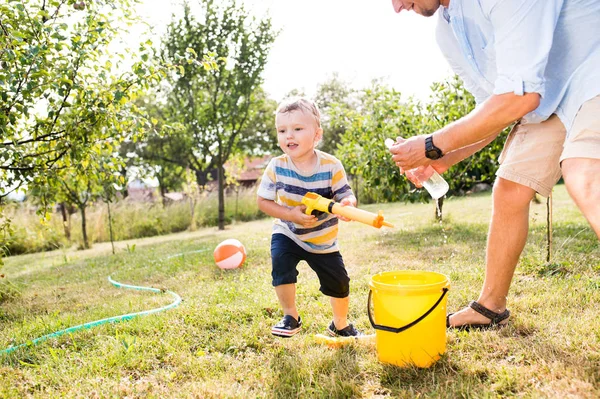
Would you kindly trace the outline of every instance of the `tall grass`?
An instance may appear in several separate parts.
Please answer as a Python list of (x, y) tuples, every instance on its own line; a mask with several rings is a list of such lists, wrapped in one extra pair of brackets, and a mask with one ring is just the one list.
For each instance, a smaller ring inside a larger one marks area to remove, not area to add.
[[(126, 199), (111, 204), (113, 239), (119, 241), (168, 234), (205, 227), (216, 226), (218, 222), (218, 197), (216, 192), (209, 192), (193, 200), (188, 198), (181, 201), (171, 202), (165, 205), (160, 201), (133, 201)], [(73, 246), (81, 247), (82, 236), (80, 212), (76, 212), (70, 216), (71, 240), (67, 239), (61, 214), (54, 209), (49, 215), (49, 220), (43, 220), (36, 212), (37, 208), (29, 202), (9, 204), (5, 210), (5, 216), (11, 220), (12, 231), (9, 236), (0, 241), (0, 246), (5, 246), (7, 254), (14, 255), (44, 251)], [(263, 216), (256, 206), (256, 188), (241, 188), (238, 193), (228, 191), (225, 202), (225, 224), (254, 220)], [(105, 242), (110, 241), (108, 210), (107, 204), (101, 202), (92, 205), (86, 211), (87, 233), (91, 243)], [(192, 203), (194, 207), (192, 220)]]

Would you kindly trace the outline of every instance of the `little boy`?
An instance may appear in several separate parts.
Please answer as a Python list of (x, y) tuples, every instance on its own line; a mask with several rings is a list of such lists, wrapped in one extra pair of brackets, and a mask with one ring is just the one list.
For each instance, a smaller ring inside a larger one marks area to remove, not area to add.
[(284, 314), (283, 319), (272, 328), (272, 334), (281, 337), (291, 337), (300, 330), (302, 323), (295, 304), (297, 264), (304, 259), (316, 273), (320, 282), (320, 291), (329, 297), (333, 312), (333, 319), (326, 332), (332, 336), (356, 336), (361, 334), (347, 320), (349, 301), (349, 278), (337, 245), (338, 217), (332, 214), (308, 215), (304, 213), (306, 207), (300, 203), (302, 198), (307, 192), (314, 192), (347, 206), (356, 206), (356, 199), (349, 185), (341, 162), (333, 156), (315, 149), (322, 137), (323, 131), (321, 127), (319, 110), (313, 102), (303, 98), (284, 101), (276, 110), (276, 123), (278, 143), (284, 154), (271, 160), (264, 173), (258, 192), (258, 206), (261, 211), (275, 218), (271, 246), (272, 268), (272, 282)]

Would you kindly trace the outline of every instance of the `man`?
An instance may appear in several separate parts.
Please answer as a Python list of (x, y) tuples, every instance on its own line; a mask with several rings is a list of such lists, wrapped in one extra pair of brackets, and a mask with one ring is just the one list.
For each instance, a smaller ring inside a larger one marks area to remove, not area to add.
[(493, 207), (486, 252), (486, 276), (478, 301), (448, 317), (448, 326), (458, 328), (488, 328), (507, 323), (509, 315), (505, 305), (514, 270), (527, 239), (530, 202), (536, 192), (547, 197), (562, 174), (569, 193), (600, 239), (600, 0), (392, 0), (395, 11), (412, 10), (424, 16), (438, 15), (437, 42), (455, 72), (463, 79), (465, 86), (476, 98), (478, 106), (466, 116), (431, 134), (402, 139), (390, 150), (397, 165), (404, 170), (430, 164), (439, 172), (444, 172), (452, 165), (476, 152), (492, 141), (506, 127), (517, 122), (506, 141), (493, 190)]

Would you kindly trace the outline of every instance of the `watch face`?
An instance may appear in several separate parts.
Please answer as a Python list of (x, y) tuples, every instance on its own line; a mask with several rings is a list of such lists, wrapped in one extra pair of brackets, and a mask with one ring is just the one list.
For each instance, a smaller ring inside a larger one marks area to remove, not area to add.
[(440, 155), (438, 151), (434, 150), (428, 150), (430, 151), (426, 151), (426, 157), (430, 159), (436, 160), (436, 159), (440, 158)]

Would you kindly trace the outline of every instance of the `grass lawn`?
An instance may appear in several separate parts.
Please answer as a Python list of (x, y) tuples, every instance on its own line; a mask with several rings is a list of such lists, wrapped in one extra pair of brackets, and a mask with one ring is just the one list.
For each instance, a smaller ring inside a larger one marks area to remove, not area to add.
[[(551, 397), (600, 398), (600, 249), (595, 236), (561, 185), (554, 191), (554, 243), (552, 263), (546, 264), (546, 204), (532, 204), (530, 235), (510, 292), (511, 325), (498, 331), (448, 333), (446, 354), (431, 369), (399, 368), (378, 362), (375, 347), (366, 343), (332, 350), (315, 342), (314, 335), (324, 331), (332, 317), (328, 299), (318, 291), (318, 279), (305, 263), (300, 264), (297, 303), (305, 324), (302, 332), (290, 339), (274, 338), (269, 328), (282, 317), (270, 280), (269, 242), (272, 219), (232, 225), (222, 232), (213, 229), (118, 243), (115, 256), (111, 254), (110, 244), (97, 244), (91, 251), (59, 251), (5, 258), (2, 302), (0, 306), (0, 350), (76, 324), (167, 305), (173, 300), (167, 295), (116, 288), (107, 282), (108, 275), (121, 283), (170, 289), (183, 297), (183, 303), (175, 309), (117, 324), (101, 326), (67, 335), (0, 357), (0, 397), (127, 397), (131, 398), (166, 397), (314, 397), (331, 398), (362, 397)], [(367, 333), (373, 333), (365, 310), (370, 277), (377, 272), (407, 269), (432, 270), (449, 276), (451, 283), (447, 309), (455, 311), (477, 297), (483, 278), (485, 240), (491, 205), (489, 193), (476, 196), (445, 200), (443, 224), (435, 223), (432, 204), (392, 204), (364, 206), (367, 211), (383, 210), (386, 217), (397, 228), (379, 230), (357, 223), (341, 223), (340, 246), (351, 277), (350, 320)], [(237, 238), (245, 244), (249, 255), (243, 269), (223, 272), (213, 264), (212, 249), (225, 238)]]

